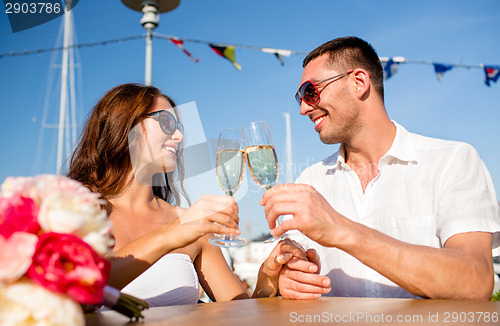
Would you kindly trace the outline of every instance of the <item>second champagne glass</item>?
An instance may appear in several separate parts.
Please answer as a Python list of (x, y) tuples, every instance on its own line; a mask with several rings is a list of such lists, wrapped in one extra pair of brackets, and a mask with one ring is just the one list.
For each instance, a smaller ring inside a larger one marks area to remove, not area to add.
[[(247, 157), (248, 166), (255, 182), (264, 190), (268, 190), (276, 185), (278, 174), (278, 162), (276, 153), (266, 121), (256, 121), (258, 122), (253, 122), (243, 127), (245, 150)], [(264, 241), (266, 243), (272, 242), (278, 240), (283, 239), (285, 235), (278, 237), (273, 237)], [(279, 224), (278, 219), (275, 223)]]
[[(233, 196), (240, 186), (244, 178), (245, 166), (245, 153), (243, 148), (242, 129), (229, 128), (221, 131), (219, 137), (216, 158), (216, 174), (220, 186), (226, 195)], [(214, 234), (210, 239), (210, 243), (216, 246), (223, 247), (237, 247), (245, 244), (245, 240), (238, 236)]]

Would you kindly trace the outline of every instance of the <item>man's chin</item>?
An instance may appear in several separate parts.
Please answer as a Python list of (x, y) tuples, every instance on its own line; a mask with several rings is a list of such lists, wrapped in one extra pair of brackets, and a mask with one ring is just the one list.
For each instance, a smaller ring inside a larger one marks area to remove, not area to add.
[(325, 144), (337, 144), (341, 142), (336, 138), (335, 137), (331, 137), (325, 136), (320, 133), (319, 136), (320, 140)]

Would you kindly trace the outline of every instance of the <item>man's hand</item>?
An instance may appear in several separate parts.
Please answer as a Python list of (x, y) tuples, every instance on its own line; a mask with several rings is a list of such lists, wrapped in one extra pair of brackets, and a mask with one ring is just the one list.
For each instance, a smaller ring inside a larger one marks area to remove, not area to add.
[(318, 275), (321, 269), (319, 256), (314, 249), (310, 249), (305, 252), (306, 254), (307, 261), (294, 257), (281, 269), (279, 281), (279, 289), (282, 296), (288, 299), (313, 299), (321, 297), (322, 294), (327, 293), (331, 291), (330, 280), (328, 277)]
[(305, 251), (298, 243), (290, 239), (285, 239), (280, 241), (260, 268), (257, 285), (253, 297), (260, 297), (273, 296), (278, 295), (278, 289), (285, 298), (302, 299), (312, 299), (321, 296), (321, 293), (326, 293), (330, 291), (329, 285), (330, 281), (327, 277), (318, 275), (320, 271), (319, 257), (314, 250)]
[[(349, 239), (351, 221), (340, 214), (332, 208), (326, 199), (311, 186), (303, 184), (280, 184), (267, 191), (261, 199), (260, 203), (264, 208), (269, 226), (272, 230), (271, 235), (278, 236), (289, 230), (298, 230), (311, 239), (324, 246), (329, 247), (337, 247), (341, 248)], [(294, 218), (283, 221), (279, 226), (276, 226), (276, 221), (280, 215), (286, 215), (292, 214)]]

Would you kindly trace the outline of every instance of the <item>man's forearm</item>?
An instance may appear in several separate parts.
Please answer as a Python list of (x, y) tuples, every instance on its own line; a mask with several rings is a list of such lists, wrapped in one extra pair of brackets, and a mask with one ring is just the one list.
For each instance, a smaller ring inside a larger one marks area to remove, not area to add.
[(476, 232), (459, 234), (449, 239), (444, 248), (434, 248), (410, 244), (397, 240), (365, 226), (355, 223), (353, 232), (354, 236), (350, 238), (351, 243), (347, 243), (338, 247), (413, 294), (424, 297), (435, 298), (488, 300), (491, 295), (493, 284), (493, 270), (491, 258), (491, 234)]

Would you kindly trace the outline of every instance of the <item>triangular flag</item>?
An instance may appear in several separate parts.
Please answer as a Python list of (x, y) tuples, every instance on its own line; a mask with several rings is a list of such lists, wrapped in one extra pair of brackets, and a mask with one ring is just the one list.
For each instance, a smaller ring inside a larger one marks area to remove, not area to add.
[(208, 44), (212, 49), (214, 52), (230, 61), (235, 67), (236, 69), (241, 70), (241, 66), (236, 62), (235, 58), (234, 47), (232, 46), (217, 46), (212, 44)]
[(394, 58), (389, 58), (385, 60), (382, 60), (381, 59), (384, 72), (384, 79), (386, 79), (386, 80), (393, 76), (398, 71), (399, 67), (399, 63), (397, 63), (392, 59)]
[(433, 63), (435, 72), (437, 77), (440, 82), (445, 72), (452, 69), (453, 67), (453, 65), (448, 65), (437, 63)]
[(485, 80), (485, 84), (488, 86), (490, 86), (490, 81), (497, 82), (498, 78), (499, 80), (500, 72), (500, 67), (496, 66), (485, 66), (484, 69), (486, 78)]
[(288, 57), (291, 55), (292, 51), (290, 50), (277, 49), (265, 48), (260, 49), (264, 52), (274, 54), (279, 61), (280, 61), (281, 65), (284, 65), (284, 62), (283, 57)]
[(274, 53), (274, 54), (276, 57), (280, 62), (282, 66), (284, 65), (284, 61), (282, 56), (278, 53)]
[(198, 59), (192, 56), (191, 53), (184, 49), (183, 41), (178, 39), (170, 38), (169, 40), (186, 54), (192, 61), (196, 63), (200, 61), (200, 59)]

